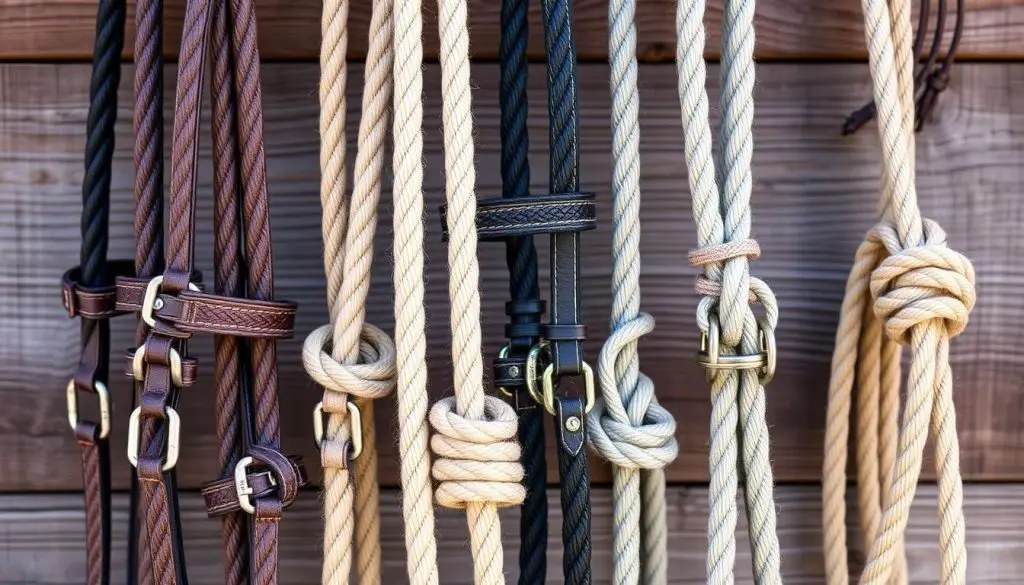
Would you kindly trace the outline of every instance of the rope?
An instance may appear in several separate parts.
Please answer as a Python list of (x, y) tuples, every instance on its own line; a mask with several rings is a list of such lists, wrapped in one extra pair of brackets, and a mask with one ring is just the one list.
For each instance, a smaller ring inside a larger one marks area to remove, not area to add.
[(428, 407), (424, 295), (423, 207), (422, 66), (423, 57), (421, 0), (394, 0), (394, 146), (393, 150), (394, 238), (395, 332), (400, 457), (403, 511), (408, 574), (411, 585), (438, 585), (437, 550), (428, 447), (427, 411)]
[[(501, 14), (502, 31), (499, 48), (500, 57), (501, 165), (503, 197), (524, 197), (529, 195), (530, 183), (529, 152), (527, 86), (528, 0), (503, 0)], [(519, 585), (533, 585), (546, 580), (548, 527), (547, 474), (545, 451), (544, 412), (539, 405), (519, 409), (518, 437), (522, 450), (526, 493), (520, 516)], [(517, 237), (506, 240), (506, 261), (509, 271), (510, 294), (512, 301), (540, 299), (536, 248), (531, 237)], [(510, 351), (526, 352), (536, 341), (530, 337), (509, 337)], [(539, 325), (538, 314), (522, 315), (510, 315), (512, 325)]]
[(613, 0), (609, 5), (609, 50), (611, 69), (614, 219), (613, 228), (613, 283), (612, 332), (599, 355), (598, 374), (603, 396), (590, 414), (589, 442), (594, 449), (613, 464), (613, 583), (625, 585), (654, 585), (667, 583), (667, 536), (664, 494), (665, 476), (663, 468), (678, 455), (674, 419), (655, 399), (653, 380), (640, 372), (637, 345), (640, 338), (654, 329), (654, 319), (648, 313), (640, 313), (639, 258), (640, 220), (639, 102), (637, 80), (635, 0)]
[(477, 255), (475, 177), (468, 46), (469, 40), (465, 0), (438, 0), (446, 189), (448, 212), (451, 315), (454, 397), (440, 400), (431, 408), (430, 421), (437, 433), (430, 442), (436, 458), (432, 474), (438, 482), (436, 498), (441, 506), (467, 509), (476, 584), (496, 585), (504, 583), (502, 546), (498, 507), (521, 504), (525, 496), (520, 448), (514, 439), (517, 429), (516, 413), (506, 402), (484, 394), (481, 346), (479, 271)]
[[(331, 323), (311, 332), (303, 345), (303, 362), (308, 374), (324, 387), (323, 409), (328, 415), (326, 428), (320, 445), (324, 479), (323, 505), (325, 514), (323, 584), (348, 584), (352, 568), (353, 539), (357, 553), (356, 576), (361, 585), (381, 583), (379, 496), (372, 400), (389, 394), (395, 386), (395, 347), (385, 332), (365, 322), (365, 306), (368, 293), (389, 115), (393, 67), (391, 4), (386, 0), (374, 0), (370, 33), (352, 200), (346, 205), (345, 110), (348, 0), (325, 1), (322, 17), (321, 82), (321, 156), (324, 257)], [(349, 395), (356, 397), (355, 404), (361, 413), (361, 453), (354, 461), (354, 470), (349, 470), (352, 431), (348, 411)]]
[[(913, 53), (906, 48), (911, 35), (908, 2), (895, 0), (891, 13), (884, 0), (862, 1), (882, 146), (881, 222), (870, 230), (859, 248), (847, 284), (832, 362), (824, 461), (823, 516), (827, 583), (845, 585), (849, 580), (845, 528), (845, 473), (852, 392), (858, 392), (857, 454), (859, 503), (867, 559), (859, 583), (877, 585), (906, 583), (903, 537), (922, 464), (923, 449), (931, 429), (939, 487), (941, 583), (965, 584), (966, 560), (959, 454), (949, 359), (949, 340), (963, 331), (975, 301), (974, 269), (967, 258), (947, 247), (945, 234), (936, 222), (921, 218), (915, 186), (914, 147)], [(896, 431), (899, 408), (900, 352), (897, 344), (910, 344), (912, 352), (902, 423)]]
[[(677, 66), (687, 168), (699, 244), (709, 256), (699, 258), (706, 280), (716, 284), (721, 296), (704, 296), (698, 307), (697, 321), (705, 337), (722, 329), (718, 355), (755, 355), (762, 351), (759, 335), (769, 339), (778, 319), (777, 303), (767, 284), (749, 275), (750, 249), (736, 244), (750, 238), (750, 210), (754, 67), (753, 0), (728, 0), (725, 9), (721, 74), (722, 143), (718, 174), (713, 160), (704, 59), (705, 28), (702, 21), (706, 3), (700, 0), (677, 4)], [(729, 370), (709, 369), (712, 403), (710, 457), (710, 513), (708, 529), (707, 583), (732, 583), (735, 559), (736, 499), (739, 481), (743, 479), (755, 583), (781, 583), (780, 558), (773, 493), (772, 472), (768, 456), (769, 438), (765, 415), (765, 394), (757, 369)], [(766, 311), (763, 326), (759, 325), (749, 305), (751, 292)], [(707, 251), (724, 246), (734, 246), (729, 254)]]

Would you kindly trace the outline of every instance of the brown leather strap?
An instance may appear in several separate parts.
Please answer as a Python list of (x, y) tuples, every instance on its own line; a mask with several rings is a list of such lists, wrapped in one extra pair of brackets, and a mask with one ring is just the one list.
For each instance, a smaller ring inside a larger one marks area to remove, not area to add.
[[(181, 357), (182, 368), (181, 387), (188, 387), (194, 385), (198, 379), (199, 371), (198, 359), (189, 356)], [(134, 364), (136, 348), (126, 350), (124, 357), (124, 375), (134, 378)]]
[(222, 478), (204, 485), (202, 489), (208, 516), (213, 517), (242, 511), (240, 497), (249, 497), (255, 500), (274, 495), (279, 489), (281, 494), (289, 494), (282, 502), (283, 506), (287, 507), (292, 503), (300, 488), (308, 484), (308, 479), (301, 456), (292, 455), (287, 457), (290, 472), (279, 477), (275, 468), (265, 467), (251, 467), (246, 475), (248, 484), (253, 490), (252, 496), (239, 496), (234, 477)]
[[(157, 304), (153, 311), (154, 319), (171, 323), (176, 330), (187, 333), (206, 333), (254, 338), (267, 338), (284, 339), (292, 337), (296, 304), (283, 301), (266, 301), (227, 297), (187, 290), (178, 294), (158, 294), (156, 298)], [(149, 279), (126, 278), (117, 279), (117, 309), (121, 311), (139, 311), (142, 307)]]
[[(125, 313), (116, 309), (116, 287), (112, 285), (100, 287), (90, 287), (82, 284), (82, 274), (81, 267), (77, 266), (63, 273), (61, 281), (62, 303), (70, 318), (79, 317), (93, 320), (110, 318)], [(111, 277), (134, 276), (134, 262), (126, 260), (108, 261), (107, 268), (108, 273)]]

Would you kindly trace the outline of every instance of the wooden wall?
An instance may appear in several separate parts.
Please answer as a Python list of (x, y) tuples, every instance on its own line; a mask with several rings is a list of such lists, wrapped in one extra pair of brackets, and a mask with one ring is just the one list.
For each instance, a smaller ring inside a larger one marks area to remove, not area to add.
[[(82, 570), (79, 458), (65, 419), (63, 388), (77, 358), (77, 326), (62, 313), (56, 284), (62, 271), (77, 262), (82, 164), (94, 1), (0, 0), (0, 493), (0, 573), (0, 583), (76, 583)], [(846, 274), (854, 249), (872, 222), (878, 190), (878, 138), (873, 124), (851, 137), (838, 136), (842, 119), (871, 95), (858, 1), (763, 0), (759, 3), (754, 172), (754, 230), (764, 251), (752, 270), (772, 285), (781, 306), (779, 374), (767, 392), (787, 583), (821, 583), (819, 481), (829, 358)], [(972, 259), (978, 272), (979, 302), (967, 331), (954, 342), (953, 357), (970, 541), (970, 583), (1015, 583), (1024, 563), (1020, 499), (1024, 478), (1024, 369), (1017, 332), (1024, 329), (1024, 256), (1018, 232), (1024, 221), (1024, 144), (1024, 63), (1024, 0), (979, 0), (968, 4), (964, 54), (931, 122), (918, 137), (918, 180), (923, 211), (946, 228), (951, 245)], [(687, 250), (695, 244), (687, 189), (674, 65), (673, 1), (640, 2), (641, 102), (643, 308), (657, 317), (658, 329), (641, 343), (642, 368), (654, 379), (660, 400), (678, 419), (681, 457), (669, 468), (674, 583), (701, 583), (706, 511), (708, 404), (706, 384), (692, 357), (698, 342)], [(319, 236), (316, 85), (319, 1), (260, 2), (268, 160), (278, 295), (301, 302), (297, 339), (281, 344), (284, 446), (315, 461), (308, 415), (319, 392), (298, 364), (302, 336), (326, 320)], [(610, 146), (604, 1), (577, 0), (577, 40), (580, 51), (582, 185), (598, 193), (601, 229), (584, 235), (584, 310), (592, 335), (586, 350), (593, 361), (606, 333), (610, 299)], [(438, 67), (428, 64), (424, 83), (430, 388), (435, 397), (451, 393), (445, 255), (435, 210), (443, 198)], [(179, 471), (185, 497), (195, 583), (217, 583), (216, 529), (202, 517), (194, 491), (215, 472), (209, 340), (193, 345), (204, 367), (203, 383), (185, 393), (181, 409), (185, 439)], [(497, 2), (471, 0), (479, 195), (500, 192), (496, 58)], [(113, 189), (111, 257), (132, 257), (131, 88), (122, 82)], [(316, 494), (310, 491), (284, 522), (290, 584), (317, 582)], [(481, 245), (485, 353), (490, 356), (500, 345), (507, 277), (501, 245)], [(924, 486), (909, 535), (913, 583), (936, 582), (935, 488)], [(391, 215), (387, 182), (381, 216), (369, 320), (391, 328)], [(544, 64), (534, 64), (529, 84), (533, 188), (544, 191), (547, 173)], [(404, 580), (398, 493), (390, 488), (385, 494), (385, 557), (390, 583)], [(382, 484), (398, 486), (394, 401), (384, 400), (378, 410)], [(607, 488), (595, 490), (595, 565), (600, 583), (610, 580), (610, 502)], [(444, 583), (468, 583), (461, 516), (445, 513), (441, 522), (442, 555), (464, 568), (445, 575)], [(116, 379), (113, 441), (124, 444), (128, 384)], [(201, 269), (210, 271), (211, 201), (199, 204)], [(353, 3), (352, 54), (363, 55), (369, 3)], [(359, 114), (360, 66), (350, 68), (350, 153)], [(184, 2), (168, 1), (167, 53), (173, 55)], [(709, 56), (715, 58), (722, 0), (709, 6)], [(509, 568), (515, 563), (515, 512), (506, 515)], [(210, 194), (209, 139), (205, 139), (200, 193)], [(428, 55), (437, 48), (432, 8), (425, 24)], [(115, 327), (115, 348), (130, 346), (130, 323)], [(127, 488), (128, 465), (118, 465), (114, 486)], [(594, 481), (607, 486), (609, 470), (595, 461)], [(748, 557), (742, 556), (738, 580), (749, 583)], [(543, 59), (538, 25), (530, 52)], [(717, 66), (709, 69), (712, 99), (717, 96)], [(166, 87), (173, 87), (174, 66), (168, 66)], [(132, 79), (128, 52), (122, 79)]]

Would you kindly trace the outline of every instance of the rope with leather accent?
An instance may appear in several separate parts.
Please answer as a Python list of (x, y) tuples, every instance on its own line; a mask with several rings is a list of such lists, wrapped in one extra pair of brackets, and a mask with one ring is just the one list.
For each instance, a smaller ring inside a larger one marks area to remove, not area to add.
[[(388, 395), (395, 386), (395, 347), (386, 333), (365, 321), (366, 308), (389, 117), (393, 62), (391, 1), (375, 0), (370, 28), (354, 185), (351, 199), (346, 203), (345, 108), (348, 1), (332, 0), (324, 3), (322, 21), (320, 120), (324, 261), (331, 322), (309, 333), (303, 346), (303, 364), (308, 374), (324, 388), (324, 398), (314, 411), (314, 428), (323, 466), (324, 554), (322, 584), (348, 584), (352, 567), (353, 532), (357, 554), (356, 579), (362, 585), (381, 583), (381, 569), (377, 459), (372, 400)], [(322, 417), (327, 412), (326, 430)]]
[(636, 49), (635, 0), (612, 0), (609, 4), (609, 46), (612, 102), (613, 170), (612, 190), (615, 204), (613, 222), (613, 302), (611, 320), (612, 331), (598, 358), (598, 377), (603, 397), (588, 416), (590, 446), (613, 464), (613, 582), (622, 585), (663, 585), (667, 583), (667, 538), (664, 467), (672, 462), (678, 454), (675, 420), (669, 412), (657, 403), (653, 381), (640, 371), (637, 347), (639, 339), (654, 329), (654, 317), (640, 311), (640, 216), (639, 106)]
[[(187, 4), (179, 63), (173, 143), (169, 235), (164, 273), (152, 278), (117, 278), (117, 309), (138, 312), (146, 326), (144, 343), (129, 355), (129, 369), (142, 388), (141, 402), (130, 418), (128, 453), (140, 479), (153, 579), (162, 584), (187, 582), (178, 514), (175, 474), (181, 423), (176, 411), (180, 388), (195, 382), (196, 362), (187, 353), (186, 341), (195, 331), (215, 334), (218, 432), (221, 438), (221, 478), (202, 487), (209, 516), (235, 516), (223, 521), (227, 583), (277, 584), (277, 543), (281, 511), (294, 500), (306, 479), (301, 459), (280, 454), (275, 340), (291, 336), (295, 304), (272, 300), (273, 284), (259, 67), (254, 7), (249, 0), (193, 0)], [(215, 204), (215, 295), (202, 292), (193, 268), (195, 192), (204, 68), (208, 57), (213, 61)], [(151, 210), (139, 206), (137, 223), (152, 221)], [(207, 49), (212, 39), (213, 55)]]
[[(710, 509), (708, 528), (707, 580), (709, 584), (733, 583), (738, 482), (743, 480), (755, 583), (781, 584), (779, 543), (777, 535), (764, 386), (771, 380), (775, 365), (774, 330), (779, 316), (775, 298), (767, 284), (749, 274), (749, 259), (759, 256), (759, 246), (750, 238), (752, 177), (751, 173), (754, 70), (754, 0), (727, 0), (724, 13), (721, 67), (721, 155), (718, 161), (713, 160), (706, 84), (704, 0), (677, 3), (677, 67), (688, 176), (700, 248), (689, 255), (691, 264), (704, 268), (695, 288), (702, 296), (696, 317), (703, 336), (698, 362), (706, 369), (711, 386)], [(766, 316), (758, 321), (750, 307), (751, 297), (762, 305)]]
[(517, 421), (513, 408), (498, 398), (484, 394), (481, 346), (479, 271), (477, 251), (474, 151), (471, 103), (466, 0), (438, 0), (441, 78), (448, 232), (450, 236), (448, 254), (455, 397), (440, 399), (430, 410), (430, 422), (435, 431), (430, 444), (436, 457), (431, 472), (438, 483), (434, 497), (441, 506), (466, 509), (474, 568), (474, 582), (481, 585), (504, 584), (503, 557), (498, 506), (520, 505), (525, 497), (520, 449), (515, 440)]
[[(112, 522), (109, 436), (111, 407), (108, 389), (110, 352), (110, 318), (117, 315), (113, 307), (112, 277), (120, 272), (132, 273), (131, 261), (108, 262), (110, 192), (117, 112), (117, 93), (120, 82), (120, 55), (123, 49), (126, 8), (125, 0), (100, 0), (97, 9), (85, 151), (85, 173), (82, 186), (81, 245), (80, 265), (65, 272), (61, 280), (62, 300), (69, 317), (79, 317), (81, 341), (78, 364), (66, 387), (67, 415), (81, 454), (86, 537), (86, 563), (85, 580), (88, 585), (107, 585), (110, 581)], [(94, 422), (79, 417), (79, 392), (94, 396), (98, 403), (99, 420)], [(129, 570), (129, 582), (134, 582), (134, 562)]]
[(394, 61), (393, 152), (394, 242), (395, 332), (400, 468), (408, 577), (411, 585), (438, 585), (437, 549), (428, 446), (427, 412), (428, 408), (424, 292), (423, 170), (422, 166), (423, 144), (422, 64), (423, 60), (421, 0), (394, 0)]
[[(950, 339), (963, 331), (976, 298), (974, 269), (967, 258), (947, 247), (945, 234), (936, 222), (921, 217), (915, 184), (915, 112), (913, 75), (915, 56), (911, 41), (910, 7), (908, 0), (862, 0), (882, 151), (882, 188), (879, 223), (870, 230), (857, 252), (847, 284), (833, 356), (828, 405), (823, 476), (823, 523), (827, 584), (836, 585), (849, 583), (845, 517), (846, 466), (852, 393), (857, 392), (857, 456), (859, 508), (867, 558), (859, 580), (860, 584), (888, 585), (908, 582), (902, 541), (923, 461), (923, 449), (930, 433), (934, 445), (939, 497), (941, 583), (965, 584), (966, 564), (962, 484), (949, 352)], [(910, 345), (912, 350), (902, 422), (898, 424), (901, 345)]]

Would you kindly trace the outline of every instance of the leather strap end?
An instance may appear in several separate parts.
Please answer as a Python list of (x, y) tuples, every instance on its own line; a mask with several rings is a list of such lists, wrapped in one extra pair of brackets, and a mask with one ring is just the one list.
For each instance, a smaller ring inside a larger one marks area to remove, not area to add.
[[(487, 199), (477, 202), (476, 223), (478, 236), (481, 241), (504, 240), (508, 238), (547, 234), (588, 231), (597, 228), (595, 194), (574, 192), (541, 196)], [(446, 242), (448, 238), (446, 207), (442, 206), (440, 210), (444, 229), (442, 236)]]
[[(116, 286), (90, 287), (81, 284), (82, 272), (79, 265), (63, 273), (61, 280), (62, 303), (70, 318), (79, 317), (96, 320), (107, 319), (124, 313), (116, 308)], [(116, 260), (107, 263), (107, 272), (110, 277), (120, 277), (134, 274), (134, 262), (129, 260)]]
[[(237, 489), (233, 478), (223, 478), (204, 485), (201, 490), (204, 498), (208, 517), (220, 516), (241, 511)], [(253, 490), (253, 495), (247, 496), (254, 501), (275, 495), (280, 487), (273, 471), (265, 466), (252, 468), (247, 475), (249, 485)], [(282, 491), (296, 492), (309, 483), (302, 456), (292, 455), (287, 457), (288, 461), (294, 472), (298, 485)], [(286, 508), (295, 498), (293, 498), (282, 502)]]

